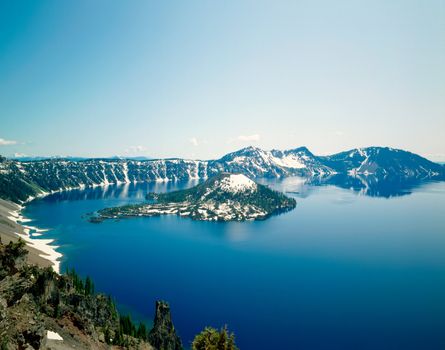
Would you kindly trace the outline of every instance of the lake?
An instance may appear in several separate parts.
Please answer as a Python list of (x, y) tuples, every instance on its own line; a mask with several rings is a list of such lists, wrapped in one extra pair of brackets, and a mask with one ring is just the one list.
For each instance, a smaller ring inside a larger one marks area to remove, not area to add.
[(105, 207), (141, 202), (148, 191), (167, 191), (188, 187), (195, 183), (129, 184), (59, 193), (32, 202), (25, 208), (24, 215), (34, 221), (30, 225), (51, 229), (41, 238), (54, 238), (64, 256), (61, 270), (73, 266), (82, 276), (92, 276), (97, 290), (114, 295), (121, 310), (131, 313), (135, 319), (149, 321), (154, 315), (154, 300), (163, 299), (170, 303), (174, 325), (187, 348), (194, 336), (207, 325), (219, 328), (225, 324), (235, 333), (238, 346), (243, 349), (445, 349), (445, 182), (410, 181), (406, 183), (367, 182), (345, 179), (324, 181), (289, 178), (282, 180), (260, 180), (272, 187), (286, 192), (297, 200), (296, 210), (263, 221), (220, 223), (194, 221), (174, 216), (127, 219), (94, 224), (87, 221), (84, 215)]

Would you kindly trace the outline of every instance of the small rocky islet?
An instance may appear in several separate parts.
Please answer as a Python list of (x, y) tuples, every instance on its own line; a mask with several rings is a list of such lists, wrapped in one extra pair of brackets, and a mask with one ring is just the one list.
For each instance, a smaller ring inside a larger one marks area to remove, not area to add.
[(263, 185), (258, 184), (244, 175), (240, 174), (223, 173), (213, 177), (198, 185), (188, 189), (165, 193), (150, 193), (146, 195), (147, 202), (139, 204), (107, 208), (100, 210), (89, 218), (91, 222), (100, 222), (106, 219), (116, 219), (130, 217), (169, 215), (178, 215), (182, 217), (189, 217), (195, 220), (212, 221), (232, 221), (263, 220), (273, 215), (294, 209), (296, 205), (295, 199), (286, 196)]

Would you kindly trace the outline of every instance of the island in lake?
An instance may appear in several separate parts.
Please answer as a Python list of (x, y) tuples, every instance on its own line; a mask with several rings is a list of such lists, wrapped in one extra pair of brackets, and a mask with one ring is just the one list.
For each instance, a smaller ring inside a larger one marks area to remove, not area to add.
[(106, 219), (115, 219), (127, 217), (154, 216), (172, 214), (191, 218), (195, 220), (218, 221), (231, 221), (262, 220), (276, 214), (291, 210), (297, 205), (295, 199), (286, 196), (263, 185), (258, 184), (242, 174), (221, 173), (192, 188), (166, 193), (150, 193), (145, 197), (149, 202), (133, 205), (128, 205), (102, 209), (90, 218), (90, 222), (100, 222)]

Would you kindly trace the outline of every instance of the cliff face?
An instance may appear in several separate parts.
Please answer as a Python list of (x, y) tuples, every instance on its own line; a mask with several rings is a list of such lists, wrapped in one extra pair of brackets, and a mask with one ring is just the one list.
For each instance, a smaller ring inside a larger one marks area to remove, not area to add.
[(55, 273), (51, 269), (28, 265), (25, 258), (27, 252), (22, 241), (5, 245), (0, 242), (0, 349), (108, 349), (112, 348), (163, 349), (178, 350), (182, 348), (180, 339), (176, 334), (172, 323), (168, 305), (162, 301), (156, 304), (155, 328), (150, 332), (150, 338), (154, 343), (154, 347), (148, 342), (149, 337), (144, 325), (135, 326), (129, 317), (120, 316), (111, 298), (101, 294), (96, 294), (91, 280), (82, 281), (73, 271), (61, 276)]
[(222, 172), (239, 173), (251, 178), (260, 177), (281, 177), (297, 175), (315, 176), (338, 173), (355, 175), (360, 174), (373, 174), (381, 176), (404, 176), (428, 178), (444, 177), (445, 173), (444, 167), (419, 156), (405, 151), (379, 147), (372, 147), (352, 150), (329, 156), (316, 156), (304, 147), (283, 151), (274, 150), (268, 151), (253, 147), (247, 147), (216, 160), (205, 161), (181, 159), (136, 160), (120, 159), (88, 159), (84, 160), (50, 159), (26, 162), (17, 161), (0, 158), (0, 198), (7, 199), (16, 202), (25, 201), (30, 197), (50, 192), (85, 187), (121, 183), (161, 181), (181, 181), (205, 179)]

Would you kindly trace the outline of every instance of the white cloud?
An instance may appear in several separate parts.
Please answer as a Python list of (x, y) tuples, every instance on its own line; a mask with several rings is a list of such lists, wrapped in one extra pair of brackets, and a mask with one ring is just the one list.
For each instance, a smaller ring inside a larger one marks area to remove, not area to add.
[(239, 135), (237, 138), (237, 140), (245, 142), (256, 142), (260, 140), (260, 135), (258, 134), (254, 134), (252, 135)]
[(431, 153), (429, 154), (423, 154), (424, 157), (435, 162), (445, 162), (445, 154), (443, 153)]
[(23, 153), (14, 153), (14, 158), (21, 158), (29, 156)]
[(196, 147), (197, 146), (199, 145), (198, 139), (195, 137), (193, 137), (189, 139), (189, 141), (192, 145)]
[(344, 132), (340, 130), (337, 130), (333, 132), (335, 136), (344, 136)]
[(131, 146), (125, 150), (125, 153), (128, 154), (140, 154), (142, 152), (146, 151), (147, 149), (146, 147), (139, 145), (137, 146)]
[(19, 142), (11, 140), (6, 140), (2, 138), (0, 138), (0, 146), (13, 145), (15, 145)]

